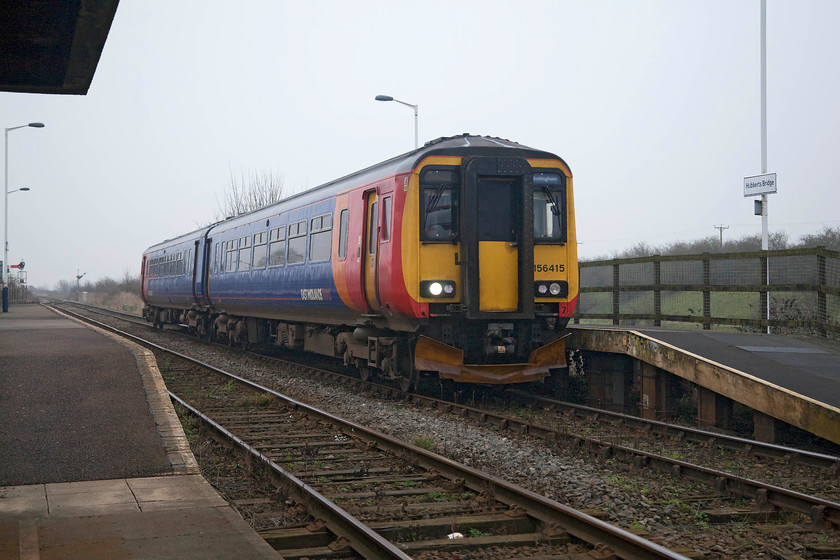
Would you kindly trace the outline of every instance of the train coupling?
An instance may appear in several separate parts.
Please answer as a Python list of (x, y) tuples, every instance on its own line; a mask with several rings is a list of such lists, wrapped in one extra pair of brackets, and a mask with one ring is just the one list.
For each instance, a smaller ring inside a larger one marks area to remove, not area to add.
[(566, 367), (565, 338), (560, 338), (532, 351), (526, 363), (500, 364), (464, 364), (464, 351), (424, 336), (420, 336), (417, 341), (414, 354), (416, 370), (437, 371), (441, 378), (467, 383), (496, 384), (506, 384), (538, 381), (549, 375), (551, 369)]
[(483, 340), (483, 346), (484, 354), (488, 356), (513, 355), (516, 350), (516, 339), (513, 334), (514, 327), (513, 323), (489, 323), (487, 331)]

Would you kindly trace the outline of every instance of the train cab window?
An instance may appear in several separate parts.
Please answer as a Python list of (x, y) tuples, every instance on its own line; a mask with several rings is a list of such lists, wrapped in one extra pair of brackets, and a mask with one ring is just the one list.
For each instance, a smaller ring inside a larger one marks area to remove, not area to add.
[(225, 268), (226, 272), (232, 272), (236, 271), (237, 267), (238, 245), (238, 239), (226, 241), (226, 249)]
[(565, 177), (556, 173), (535, 173), (533, 177), (533, 187), (534, 239), (535, 243), (565, 243), (566, 239), (565, 208)]
[(390, 239), (391, 231), (391, 213), (392, 201), (391, 197), (385, 197), (383, 200), (383, 205), (382, 209), (383, 215), (381, 232), (380, 233), (380, 237), (382, 241), (386, 241)]
[(332, 236), (332, 214), (326, 214), (311, 219), (310, 228), (309, 262), (328, 261), (330, 257)]
[(347, 250), (349, 227), (349, 218), (348, 220), (349, 213), (348, 209), (343, 209), (340, 214), (339, 234), (338, 253), (339, 259), (346, 259)]
[(286, 230), (286, 226), (280, 226), (269, 231), (269, 266), (271, 267), (285, 265)]
[(215, 245), (215, 251), (212, 271), (215, 275), (219, 270), (220, 256), (220, 244), (217, 242)]
[(267, 232), (261, 232), (253, 235), (253, 269), (264, 269), (266, 266), (266, 259), (267, 255), (266, 248)]
[(369, 255), (375, 255), (378, 243), (377, 235), (378, 225), (378, 202), (373, 202), (370, 207), (368, 242), (368, 247)]
[(427, 242), (453, 242), (457, 239), (459, 231), (458, 225), (460, 197), (460, 182), (458, 171), (453, 169), (426, 169), (422, 175), (420, 187), (421, 221), (421, 240)]
[(306, 246), (307, 222), (304, 220), (289, 225), (288, 232), (288, 253), (287, 260), (288, 264), (295, 264), (304, 263), (306, 256)]

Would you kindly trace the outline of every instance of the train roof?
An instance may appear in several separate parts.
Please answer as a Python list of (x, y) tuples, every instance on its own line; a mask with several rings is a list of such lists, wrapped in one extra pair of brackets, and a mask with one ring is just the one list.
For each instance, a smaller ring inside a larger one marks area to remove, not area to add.
[(153, 250), (206, 235), (212, 230), (222, 226), (226, 229), (261, 219), (264, 216), (272, 216), (294, 201), (298, 204), (303, 205), (313, 202), (349, 187), (376, 181), (380, 179), (398, 174), (411, 172), (421, 160), (432, 155), (483, 155), (504, 157), (510, 149), (524, 152), (526, 157), (564, 160), (554, 154), (522, 145), (516, 142), (501, 138), (464, 133), (456, 136), (438, 138), (427, 142), (421, 147), (288, 197), (268, 206), (224, 220), (152, 246), (147, 250)]

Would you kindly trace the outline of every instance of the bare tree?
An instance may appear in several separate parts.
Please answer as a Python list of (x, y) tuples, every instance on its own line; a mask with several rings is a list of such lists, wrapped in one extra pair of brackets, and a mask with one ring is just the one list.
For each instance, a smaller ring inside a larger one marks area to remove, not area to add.
[(231, 170), (230, 181), (226, 187), (221, 201), (217, 200), (219, 207), (220, 218), (234, 217), (278, 202), (283, 198), (284, 188), (284, 178), (280, 174), (269, 171), (257, 172), (253, 171), (246, 177), (243, 171), (238, 180)]

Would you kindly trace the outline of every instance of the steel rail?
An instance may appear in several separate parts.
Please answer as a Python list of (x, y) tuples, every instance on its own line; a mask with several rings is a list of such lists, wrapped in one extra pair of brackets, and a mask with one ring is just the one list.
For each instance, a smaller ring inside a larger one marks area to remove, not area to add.
[[(374, 443), (384, 450), (402, 454), (409, 453), (415, 458), (418, 465), (429, 470), (433, 469), (452, 479), (464, 479), (464, 486), (478, 492), (491, 492), (500, 502), (521, 507), (530, 515), (548, 525), (558, 525), (571, 535), (585, 542), (605, 545), (614, 552), (617, 557), (627, 560), (688, 560), (685, 556), (638, 536), (631, 532), (605, 522), (511, 483), (381, 433), (351, 421), (333, 415), (219, 368), (89, 318), (64, 310), (79, 318), (146, 346), (190, 362), (230, 378), (248, 387), (271, 394), (295, 409), (303, 411), (310, 416), (336, 425), (349, 436)], [(301, 487), (307, 487), (305, 483), (299, 481)]]
[[(827, 524), (840, 529), (840, 504), (824, 499), (713, 469), (575, 433), (567, 432), (498, 414), (421, 395), (410, 394), (413, 402), (460, 412), (462, 416), (474, 418), (481, 423), (491, 423), (503, 429), (511, 429), (550, 441), (555, 441), (561, 438), (570, 439), (578, 445), (588, 444), (601, 448), (602, 452), (632, 463), (639, 467), (647, 466), (666, 473), (709, 485), (718, 492), (751, 499), (760, 505), (769, 505), (784, 510), (809, 515), (814, 525)], [(697, 440), (707, 444), (728, 441), (736, 450), (755, 452), (760, 449), (770, 456), (794, 457), (798, 454), (812, 462), (834, 466), (840, 458), (708, 432), (687, 427), (696, 436), (703, 435)], [(540, 397), (543, 401), (595, 415), (604, 415), (619, 418), (623, 421), (640, 421), (638, 425), (650, 425), (666, 430), (679, 428), (662, 422), (646, 420), (617, 413)], [(375, 388), (393, 394), (393, 388), (382, 385), (372, 384)], [(508, 392), (534, 398), (531, 394), (510, 388)], [(252, 382), (223, 372), (247, 384)], [(166, 352), (177, 354), (171, 351), (144, 341)], [(208, 364), (200, 364), (206, 367), (216, 370)], [(278, 393), (265, 389), (285, 399)], [(429, 453), (419, 448), (418, 452)]]
[(284, 488), (297, 501), (305, 504), (313, 516), (324, 521), (328, 529), (338, 537), (344, 537), (350, 543), (350, 547), (365, 558), (410, 560), (409, 556), (404, 553), (396, 546), (330, 500), (261, 453), (252, 446), (176, 395), (172, 391), (168, 391), (170, 398), (185, 408), (221, 436), (247, 452), (287, 483)]
[(840, 529), (840, 504), (824, 499), (713, 469), (693, 464), (576, 433), (563, 431), (553, 428), (450, 402), (422, 396), (412, 395), (413, 402), (440, 405), (444, 410), (466, 417), (474, 418), (481, 422), (541, 438), (547, 441), (570, 440), (577, 446), (590, 445), (601, 449), (601, 455), (611, 455), (640, 467), (650, 467), (673, 476), (707, 484), (720, 493), (753, 499), (760, 505), (768, 505), (810, 516), (814, 525), (827, 524)]
[(651, 430), (665, 436), (683, 436), (687, 439), (706, 445), (714, 445), (734, 451), (772, 458), (778, 458), (810, 466), (832, 469), (835, 474), (840, 473), (840, 457), (836, 456), (783, 446), (690, 427), (683, 427), (656, 420), (652, 420), (626, 414), (560, 401), (517, 389), (507, 389), (508, 393), (544, 403), (554, 407), (572, 411), (586, 417), (605, 417), (617, 419), (632, 427)]

